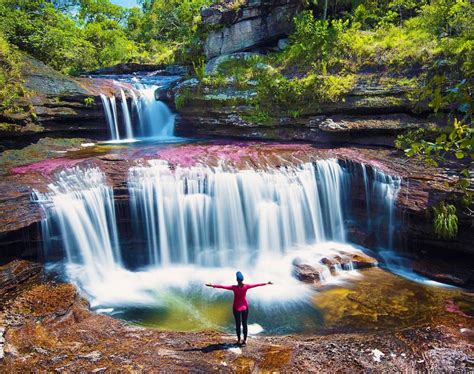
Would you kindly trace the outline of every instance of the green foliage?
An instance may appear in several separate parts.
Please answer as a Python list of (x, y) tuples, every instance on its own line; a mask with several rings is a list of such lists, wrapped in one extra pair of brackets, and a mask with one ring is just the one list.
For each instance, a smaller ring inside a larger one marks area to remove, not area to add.
[(43, 0), (28, 1), (4, 0), (0, 3), (0, 29), (9, 41), (28, 53), (59, 70), (68, 73), (72, 73), (132, 60), (138, 56), (139, 49), (135, 42), (129, 39), (122, 24), (127, 15), (123, 8), (113, 5), (107, 0), (78, 0), (79, 11), (75, 15), (56, 8), (54, 2)]
[(189, 92), (185, 90), (184, 90), (177, 95), (175, 95), (175, 106), (177, 110), (178, 110), (184, 107), (186, 104), (188, 100)]
[(279, 108), (288, 112), (303, 111), (311, 106), (326, 102), (334, 102), (344, 98), (345, 95), (351, 90), (355, 83), (355, 79), (354, 75), (324, 76), (317, 75), (313, 73), (301, 78), (288, 79), (279, 73), (274, 71), (264, 71), (258, 78), (258, 83), (257, 90), (259, 103), (264, 108), (271, 108), (275, 105)]
[(87, 106), (92, 106), (94, 103), (94, 98), (90, 97), (88, 97), (84, 99), (84, 104)]
[(433, 207), (434, 216), (433, 223), (434, 229), (438, 237), (445, 239), (451, 239), (456, 237), (458, 230), (458, 218), (456, 212), (456, 206), (442, 202), (437, 206)]
[(13, 113), (22, 111), (22, 108), (18, 106), (18, 99), (25, 96), (26, 94), (21, 75), (22, 63), (21, 56), (15, 47), (11, 46), (0, 34), (0, 112)]
[(252, 123), (261, 124), (267, 124), (271, 122), (273, 118), (267, 111), (263, 110), (258, 106), (256, 106), (254, 111), (251, 113), (243, 115), (240, 117), (248, 122)]
[(201, 80), (206, 76), (206, 60), (203, 58), (201, 58), (197, 60), (192, 62), (194, 72), (198, 79)]
[(165, 44), (173, 51), (172, 55), (168, 57), (170, 61), (192, 61), (201, 55), (201, 51), (200, 36), (204, 30), (200, 30), (200, 10), (202, 7), (213, 3), (213, 0), (141, 0), (143, 10), (143, 14), (137, 22), (138, 23), (136, 40), (146, 45), (148, 51), (150, 43), (153, 46), (157, 42), (162, 45)]
[(348, 26), (348, 21), (336, 20), (331, 21), (314, 19), (311, 11), (305, 11), (295, 19), (295, 32), (290, 36), (291, 44), (285, 53), (288, 63), (308, 64), (322, 73), (326, 74), (327, 65), (334, 62), (338, 59), (342, 51), (341, 35)]

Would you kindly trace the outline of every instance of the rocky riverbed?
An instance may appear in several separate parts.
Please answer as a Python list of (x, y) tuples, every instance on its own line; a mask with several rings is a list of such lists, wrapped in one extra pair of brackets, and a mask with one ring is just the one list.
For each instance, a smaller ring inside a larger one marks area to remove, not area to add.
[[(1, 295), (0, 324), (0, 371), (9, 372), (38, 370), (75, 372), (150, 371), (207, 372), (211, 371), (232, 372), (338, 372), (437, 371), (468, 371), (474, 369), (474, 329), (472, 310), (465, 309), (466, 300), (472, 300), (472, 294), (462, 293), (461, 299), (440, 298), (426, 320), (406, 326), (362, 332), (281, 336), (253, 336), (245, 348), (234, 345), (234, 337), (217, 331), (205, 331), (189, 333), (162, 331), (130, 325), (110, 317), (91, 312), (87, 302), (72, 285), (46, 279), (34, 264), (17, 262), (0, 268), (1, 281), (22, 270), (15, 289)], [(360, 299), (360, 308), (377, 308)], [(315, 301), (324, 307), (329, 307), (323, 296)], [(332, 294), (331, 298), (344, 305), (343, 299)], [(363, 298), (363, 293), (355, 291), (358, 296)]]

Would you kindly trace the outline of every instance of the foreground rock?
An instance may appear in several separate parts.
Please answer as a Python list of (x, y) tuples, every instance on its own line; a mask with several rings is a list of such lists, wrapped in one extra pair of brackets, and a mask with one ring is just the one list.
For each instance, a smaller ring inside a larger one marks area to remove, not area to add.
[(207, 57), (211, 58), (221, 55), (249, 49), (256, 46), (276, 44), (279, 38), (289, 34), (293, 29), (293, 18), (303, 7), (303, 0), (279, 0), (275, 1), (261, 0), (248, 0), (244, 1), (226, 0), (201, 10), (202, 23), (205, 29), (209, 30), (205, 41), (204, 50)]
[(0, 321), (0, 334), (4, 336), (4, 358), (0, 358), (0, 372), (40, 371), (95, 372), (146, 372), (158, 370), (162, 372), (337, 372), (404, 372), (441, 370), (448, 371), (463, 371), (472, 368), (473, 343), (470, 338), (469, 316), (452, 313), (441, 319), (435, 314), (431, 323), (418, 325), (414, 327), (375, 332), (302, 336), (251, 336), (248, 346), (241, 348), (234, 345), (234, 337), (214, 331), (191, 333), (167, 332), (131, 326), (107, 316), (95, 314), (89, 311), (87, 302), (79, 296), (75, 288), (67, 284), (40, 283), (33, 285), (3, 304), (3, 317)]

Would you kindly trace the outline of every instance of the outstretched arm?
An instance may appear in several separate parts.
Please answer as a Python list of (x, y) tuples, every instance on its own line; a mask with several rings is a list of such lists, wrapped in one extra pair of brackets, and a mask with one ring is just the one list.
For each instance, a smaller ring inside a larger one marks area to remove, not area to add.
[(232, 286), (216, 285), (212, 284), (208, 283), (210, 284), (205, 284), (206, 286), (214, 288), (226, 289), (227, 290), (232, 290)]
[(274, 284), (270, 281), (265, 283), (251, 284), (247, 284), (247, 288), (249, 289), (262, 286), (270, 285)]

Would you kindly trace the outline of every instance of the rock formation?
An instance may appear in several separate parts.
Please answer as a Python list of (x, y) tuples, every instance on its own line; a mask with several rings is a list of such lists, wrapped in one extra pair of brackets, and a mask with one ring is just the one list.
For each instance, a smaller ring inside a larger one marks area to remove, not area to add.
[(260, 45), (276, 44), (279, 38), (289, 34), (293, 27), (293, 18), (303, 6), (303, 0), (278, 0), (274, 1), (264, 0), (248, 0), (244, 1), (232, 0), (227, 0), (201, 10), (202, 23), (207, 32), (204, 48), (205, 53), (208, 59), (221, 55), (247, 50)]

